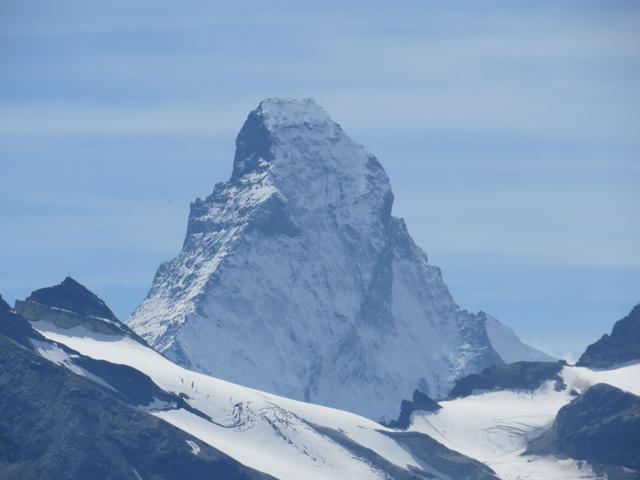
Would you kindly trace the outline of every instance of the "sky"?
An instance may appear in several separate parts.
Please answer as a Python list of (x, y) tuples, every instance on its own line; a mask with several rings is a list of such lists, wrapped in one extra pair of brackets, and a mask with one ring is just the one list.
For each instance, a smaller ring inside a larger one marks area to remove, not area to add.
[(455, 298), (464, 308), (489, 312), (514, 329), (525, 341), (558, 356), (576, 357), (640, 301), (640, 3), (631, 1), (451, 2), (413, 1), (401, 2), (224, 2), (4, 0), (0, 6), (0, 292), (10, 303), (70, 275), (101, 296), (123, 320), (146, 295), (157, 266), (180, 251), (190, 201), (208, 194), (231, 174), (235, 137), (249, 111), (269, 95), (313, 97), (356, 140), (377, 156), (389, 174), (395, 194), (394, 214), (405, 218), (411, 234), (441, 271)]

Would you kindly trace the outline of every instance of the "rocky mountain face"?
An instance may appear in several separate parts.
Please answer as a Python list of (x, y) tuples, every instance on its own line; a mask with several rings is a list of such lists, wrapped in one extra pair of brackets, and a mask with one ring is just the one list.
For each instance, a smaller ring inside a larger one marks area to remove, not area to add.
[(118, 335), (125, 334), (143, 343), (145, 341), (118, 319), (100, 298), (70, 277), (66, 277), (60, 284), (40, 289), (33, 292), (24, 300), (17, 300), (15, 306), (16, 312), (29, 321), (46, 321), (63, 328), (82, 326), (96, 332), (108, 335)]
[(477, 374), (472, 374), (457, 380), (449, 396), (450, 399), (469, 396), (476, 393), (504, 390), (534, 391), (541, 387), (545, 382), (554, 381), (558, 390), (565, 387), (560, 374), (563, 367), (563, 362), (527, 362), (523, 361), (510, 364), (503, 364), (490, 367)]
[(269, 392), (353, 411), (374, 418), (394, 419), (398, 403), (416, 389), (434, 398), (445, 397), (456, 379), (495, 364), (520, 360), (550, 360), (548, 356), (523, 344), (513, 332), (485, 313), (473, 314), (456, 305), (438, 269), (412, 240), (402, 219), (392, 216), (393, 195), (389, 180), (379, 161), (345, 134), (313, 100), (273, 99), (263, 101), (248, 117), (237, 138), (231, 180), (216, 185), (211, 196), (192, 202), (186, 237), (180, 254), (159, 267), (148, 295), (128, 321), (128, 325), (153, 346), (183, 366)]
[(62, 310), (71, 311), (84, 317), (101, 318), (116, 321), (116, 317), (103, 300), (72, 278), (67, 276), (61, 283), (57, 285), (36, 290), (25, 300), (29, 302), (35, 302)]
[(638, 449), (640, 442), (640, 397), (607, 384), (596, 384), (559, 411), (551, 429), (543, 435), (533, 441), (529, 447), (529, 452), (537, 454), (549, 454), (587, 461), (598, 470), (605, 472), (610, 480), (621, 479), (637, 479), (640, 475), (640, 455)]
[[(250, 469), (192, 436), (135, 407), (152, 403), (188, 407), (182, 399), (160, 389), (145, 375), (129, 367), (92, 359), (48, 340), (31, 328), (28, 322), (15, 312), (0, 297), (0, 479), (7, 479), (87, 479), (140, 478), (167, 479), (196, 478), (200, 479), (219, 478), (251, 480), (273, 478)], [(53, 363), (54, 358), (66, 366)]]
[(400, 408), (400, 413), (397, 419), (387, 422), (387, 427), (406, 430), (410, 426), (412, 415), (417, 412), (434, 412), (442, 408), (439, 404), (420, 391), (415, 389), (411, 400), (402, 400)]
[(606, 334), (587, 348), (578, 361), (576, 365), (594, 368), (610, 368), (627, 362), (640, 361), (640, 305), (636, 305), (627, 316), (616, 322), (610, 335)]

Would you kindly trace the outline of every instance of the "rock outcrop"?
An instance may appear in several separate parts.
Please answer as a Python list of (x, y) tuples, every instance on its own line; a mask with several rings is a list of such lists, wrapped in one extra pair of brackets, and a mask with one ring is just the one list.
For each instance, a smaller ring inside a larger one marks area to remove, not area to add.
[(627, 316), (616, 322), (610, 335), (606, 334), (597, 341), (589, 346), (579, 359), (576, 365), (592, 368), (609, 368), (629, 362), (640, 361), (640, 305), (636, 305)]

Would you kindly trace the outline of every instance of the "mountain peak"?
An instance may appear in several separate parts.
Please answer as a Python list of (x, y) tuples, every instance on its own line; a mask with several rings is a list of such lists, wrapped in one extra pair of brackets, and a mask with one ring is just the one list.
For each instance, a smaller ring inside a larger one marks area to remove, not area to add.
[(111, 320), (116, 320), (115, 316), (112, 312), (100, 298), (74, 279), (70, 277), (66, 277), (60, 284), (36, 290), (27, 298), (27, 301), (34, 301), (48, 306), (70, 311), (82, 315), (104, 318)]
[[(306, 167), (310, 167), (308, 160), (312, 159), (321, 165), (328, 160), (328, 155), (317, 155), (310, 158), (307, 154), (311, 148), (316, 151), (329, 149), (341, 142), (358, 148), (343, 132), (340, 126), (311, 98), (291, 98), (273, 97), (261, 101), (255, 109), (250, 112), (236, 139), (236, 150), (233, 169), (232, 180), (238, 180), (246, 174), (261, 174), (275, 166), (274, 159), (278, 157), (277, 168), (288, 172)], [(284, 155), (278, 155), (277, 150), (284, 148), (288, 151)]]
[(274, 129), (285, 128), (293, 126), (304, 125), (308, 127), (312, 127), (320, 125), (324, 125), (332, 121), (328, 114), (311, 98), (302, 98), (270, 97), (260, 102), (257, 108), (252, 112), (261, 117), (268, 128)]
[(637, 304), (627, 316), (616, 322), (612, 330), (611, 334), (606, 334), (596, 342), (588, 346), (586, 350), (582, 355), (577, 363), (578, 366), (585, 366), (591, 368), (609, 368), (629, 362), (635, 362), (640, 360), (640, 304)]
[[(47, 322), (56, 326), (56, 328), (69, 329), (75, 327), (82, 327), (90, 331), (110, 335), (126, 335), (141, 343), (147, 343), (117, 318), (103, 300), (71, 277), (66, 277), (62, 282), (56, 285), (33, 291), (25, 300), (15, 300), (15, 311), (29, 322)], [(3, 307), (0, 302), (0, 314)]]
[(434, 398), (445, 397), (456, 378), (501, 362), (500, 346), (518, 359), (540, 356), (522, 344), (500, 324), (462, 310), (451, 297), (438, 268), (430, 264), (426, 255), (412, 240), (403, 222), (392, 216), (393, 193), (386, 172), (376, 157), (350, 138), (313, 100), (273, 98), (262, 101), (249, 115), (238, 135), (231, 181), (218, 184), (206, 199), (192, 202), (184, 247), (177, 257), (159, 267), (150, 292), (128, 321), (129, 326), (156, 348), (185, 366), (259, 389), (355, 411), (376, 418), (391, 418), (403, 397), (417, 388)]

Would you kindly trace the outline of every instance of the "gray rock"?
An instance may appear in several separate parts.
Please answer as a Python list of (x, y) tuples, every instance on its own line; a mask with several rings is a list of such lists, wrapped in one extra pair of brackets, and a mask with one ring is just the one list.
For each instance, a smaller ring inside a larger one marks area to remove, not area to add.
[(412, 400), (403, 400), (401, 403), (401, 409), (398, 419), (385, 423), (389, 428), (406, 429), (410, 426), (411, 420), (411, 416), (416, 412), (435, 412), (442, 408), (440, 405), (425, 394), (416, 389), (413, 394)]
[(146, 345), (146, 342), (116, 317), (102, 300), (72, 278), (68, 277), (58, 285), (37, 290), (23, 301), (19, 300), (15, 301), (15, 309), (18, 314), (29, 321), (44, 321), (49, 322), (61, 328), (68, 329), (76, 327), (84, 327), (91, 331), (108, 335), (126, 335)]
[(610, 335), (606, 334), (597, 341), (589, 346), (579, 359), (576, 365), (594, 368), (609, 368), (626, 363), (640, 361), (640, 305), (636, 305), (628, 315), (622, 319), (616, 322)]
[(566, 388), (560, 374), (564, 362), (517, 362), (515, 363), (492, 366), (477, 374), (472, 374), (458, 380), (450, 393), (449, 398), (465, 397), (477, 392), (511, 389), (512, 390), (521, 390), (532, 391), (537, 389), (548, 381), (555, 381), (557, 390)]
[(72, 311), (82, 316), (103, 318), (112, 320), (116, 320), (115, 316), (102, 299), (87, 289), (82, 285), (70, 277), (66, 277), (60, 284), (50, 287), (43, 288), (32, 292), (28, 299), (35, 302), (64, 310)]
[(562, 408), (558, 413), (551, 429), (530, 443), (527, 453), (547, 455), (552, 454), (561, 457), (568, 457), (589, 462), (595, 470), (605, 472), (610, 480), (621, 479), (640, 479), (640, 397), (606, 384), (597, 384)]

